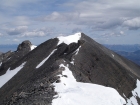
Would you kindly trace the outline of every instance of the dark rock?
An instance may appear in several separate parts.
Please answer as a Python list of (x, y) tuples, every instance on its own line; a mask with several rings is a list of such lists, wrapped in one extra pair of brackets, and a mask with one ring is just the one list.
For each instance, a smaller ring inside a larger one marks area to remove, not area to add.
[(28, 49), (30, 49), (31, 44), (32, 45), (30, 41), (29, 40), (25, 40), (27, 41), (24, 41), (20, 44), (19, 45), (17, 49), (17, 51)]
[(60, 83), (62, 81), (60, 80), (56, 80), (56, 83)]
[(0, 55), (0, 62), (5, 62), (9, 57), (10, 59), (10, 55), (11, 56), (13, 52), (11, 51), (7, 51), (9, 52), (3, 53)]
[(62, 76), (67, 78), (67, 75), (64, 75)]

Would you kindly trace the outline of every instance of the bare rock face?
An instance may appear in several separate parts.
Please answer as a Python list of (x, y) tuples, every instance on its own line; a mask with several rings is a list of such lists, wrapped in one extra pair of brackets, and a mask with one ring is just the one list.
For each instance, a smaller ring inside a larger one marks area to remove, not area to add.
[[(136, 88), (136, 84), (137, 80), (140, 80), (140, 67), (137, 65), (113, 52), (113, 51), (109, 50), (82, 33), (81, 32), (81, 37), (77, 42), (69, 43), (71, 44), (62, 43), (58, 45), (59, 39), (57, 38), (51, 39), (39, 45), (35, 50), (31, 51), (29, 47), (31, 44), (28, 40), (19, 45), (17, 50), (12, 55), (8, 62), (3, 63), (0, 69), (0, 75), (4, 74), (9, 67), (11, 71), (14, 70), (24, 63), (24, 65), (18, 73), (2, 87), (0, 89), (0, 105), (51, 105), (53, 99), (58, 97), (54, 97), (57, 93), (53, 85), (54, 82), (58, 83), (61, 82), (60, 78), (58, 75), (62, 74), (63, 68), (59, 68), (60, 64), (68, 65), (74, 76), (77, 81), (87, 83), (92, 83), (102, 85), (107, 87), (111, 87), (117, 90), (119, 94), (127, 100), (133, 96), (132, 91)], [(47, 59), (42, 65), (38, 67), (38, 66), (46, 57)], [(137, 95), (136, 99), (139, 103), (140, 98)], [(63, 76), (67, 78), (66, 74)]]
[(12, 51), (7, 51), (9, 52), (3, 53), (0, 55), (0, 62), (1, 62), (7, 59), (8, 57), (12, 55)]
[(2, 63), (0, 67), (0, 76), (4, 74), (5, 72), (6, 74), (7, 69), (11, 67), (13, 64), (17, 62), (24, 56), (28, 53), (29, 53), (31, 49), (30, 46), (32, 45), (30, 41), (26, 40), (27, 41), (24, 41), (20, 44), (19, 45), (17, 49), (18, 50), (14, 52), (10, 51), (7, 52), (2, 54), (1, 56), (0, 54), (0, 62)]
[(29, 40), (25, 40), (27, 41), (24, 41), (20, 44), (19, 45), (17, 49), (17, 51), (24, 50), (29, 50), (31, 45), (32, 45), (30, 41)]
[[(80, 76), (80, 73), (82, 74), (86, 76), (90, 82), (97, 84), (104, 85), (102, 86), (112, 87), (116, 89), (121, 95), (125, 94), (126, 97), (131, 97), (132, 95), (132, 93), (131, 93), (134, 88), (136, 88), (136, 80), (140, 78), (140, 67), (137, 65), (131, 62), (115, 53), (107, 49), (101, 45), (94, 41), (83, 33), (81, 39), (85, 41), (81, 46), (80, 50), (78, 54), (79, 55), (74, 56), (74, 58), (75, 66), (71, 65), (71, 70), (79, 69), (80, 72), (79, 74), (75, 74), (78, 76), (76, 77), (78, 81), (82, 81), (79, 76)], [(128, 86), (127, 88), (125, 87)]]

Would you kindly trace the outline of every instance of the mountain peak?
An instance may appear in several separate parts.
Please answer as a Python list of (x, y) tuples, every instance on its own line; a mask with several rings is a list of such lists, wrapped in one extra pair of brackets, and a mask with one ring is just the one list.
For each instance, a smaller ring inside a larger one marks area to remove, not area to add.
[(25, 49), (30, 49), (31, 44), (32, 45), (30, 41), (28, 40), (23, 41), (21, 44), (18, 45), (17, 51), (21, 50), (27, 48)]
[[(62, 36), (52, 39), (50, 39), (45, 42), (41, 44), (31, 51), (30, 48), (31, 44), (27, 41), (27, 50), (20, 50), (11, 55), (10, 59), (2, 63), (0, 67), (0, 79), (8, 76), (9, 72), (17, 72), (13, 75), (12, 73), (11, 79), (3, 85), (0, 89), (0, 104), (3, 105), (12, 105), (10, 104), (18, 105), (22, 103), (24, 105), (42, 104), (43, 105), (66, 105), (70, 104), (75, 105), (93, 105), (93, 103), (97, 105), (105, 104), (108, 105), (122, 105), (124, 104), (129, 105), (133, 104), (136, 105), (140, 104), (139, 87), (140, 67), (136, 65), (130, 61), (120, 56), (114, 52), (108, 49), (96, 42), (92, 39), (83, 33), (78, 33), (68, 36)], [(26, 49), (26, 47), (21, 46), (24, 48)]]
[(24, 41), (20, 44), (18, 46), (17, 51), (22, 50), (26, 50), (24, 49), (28, 50), (32, 50), (37, 47), (35, 45), (31, 45), (33, 44), (28, 40), (26, 40)]

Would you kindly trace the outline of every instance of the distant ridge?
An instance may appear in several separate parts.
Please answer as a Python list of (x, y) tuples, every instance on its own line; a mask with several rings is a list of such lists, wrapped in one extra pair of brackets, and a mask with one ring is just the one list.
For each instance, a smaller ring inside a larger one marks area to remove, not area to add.
[(119, 51), (132, 52), (139, 50), (140, 50), (140, 44), (128, 45), (114, 45), (104, 44), (104, 46), (114, 51)]
[(117, 53), (132, 61), (140, 66), (140, 50), (138, 50), (134, 52), (130, 52), (120, 51), (114, 51)]
[(14, 44), (10, 45), (0, 45), (0, 51), (5, 53), (11, 50), (11, 51), (15, 51), (16, 50), (18, 45), (17, 44)]

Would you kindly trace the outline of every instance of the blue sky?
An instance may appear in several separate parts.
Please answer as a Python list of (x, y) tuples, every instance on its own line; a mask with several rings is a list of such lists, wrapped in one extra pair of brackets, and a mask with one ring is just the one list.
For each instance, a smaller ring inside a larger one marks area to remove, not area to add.
[(51, 38), (62, 35), (70, 35), (77, 32), (82, 32), (91, 37), (98, 42), (104, 44), (140, 44), (140, 0), (102, 0), (46, 0), (0, 0), (0, 44), (18, 44), (25, 40), (30, 40), (33, 44), (37, 45)]

